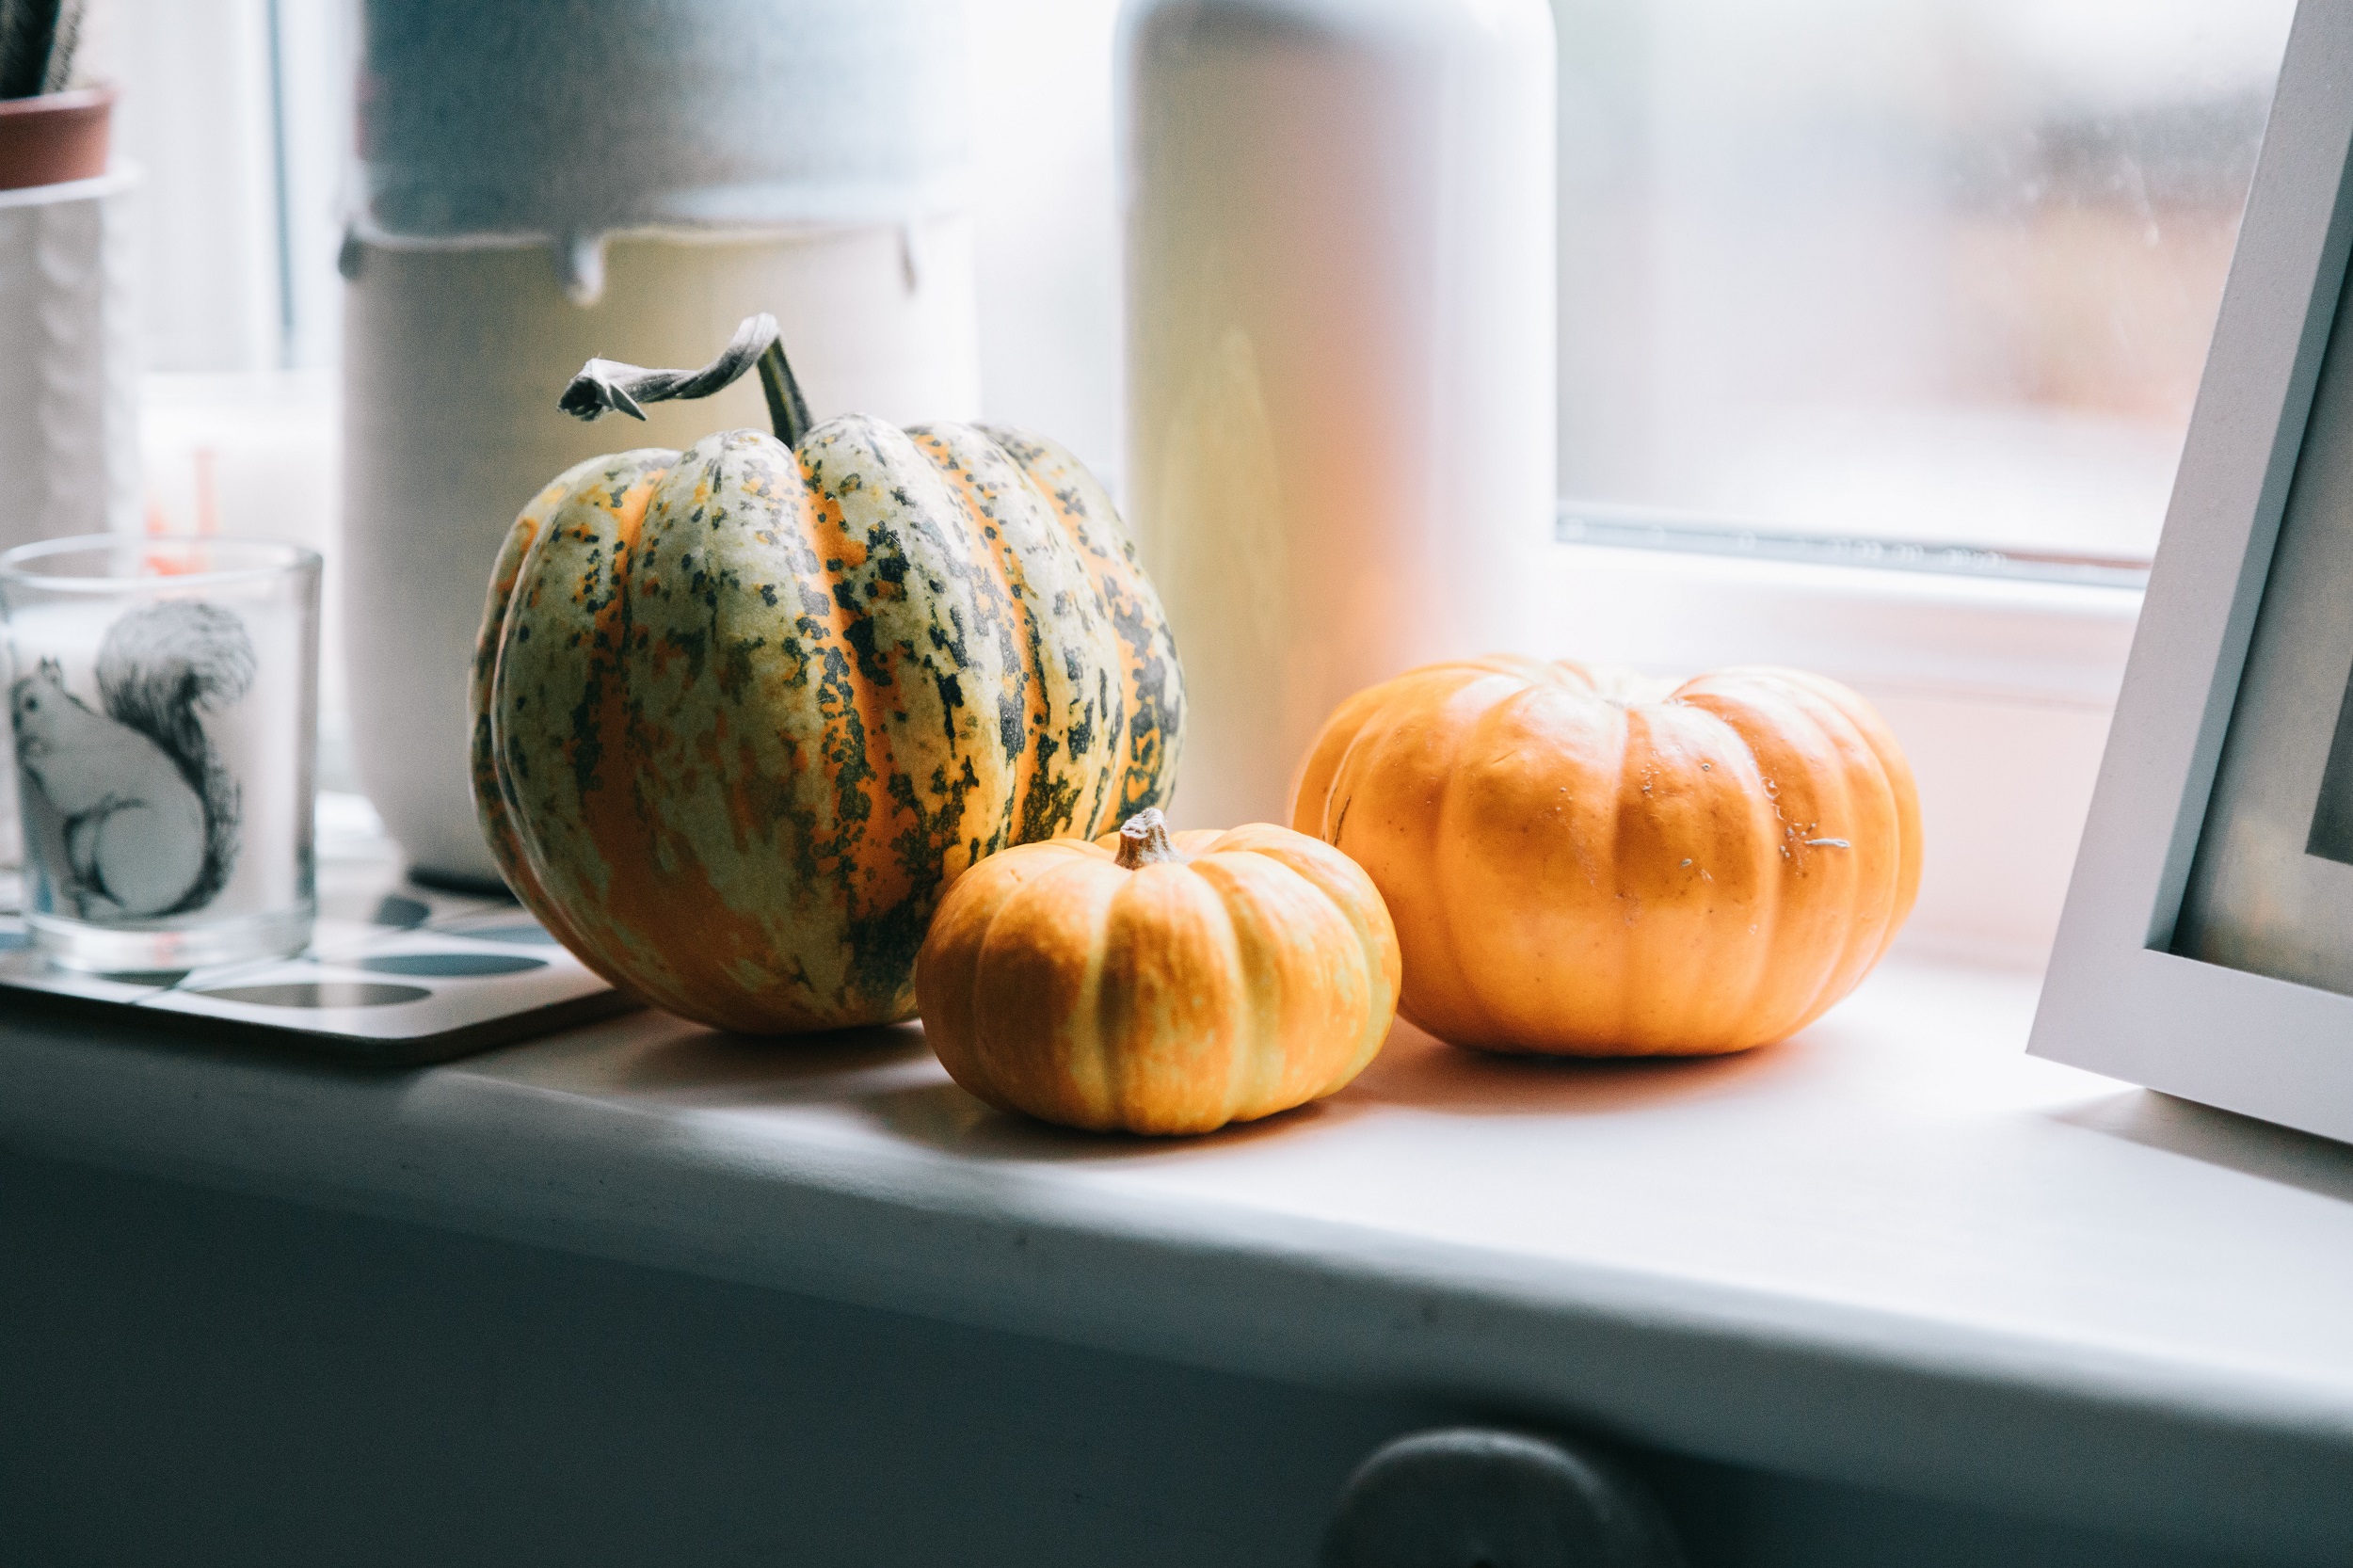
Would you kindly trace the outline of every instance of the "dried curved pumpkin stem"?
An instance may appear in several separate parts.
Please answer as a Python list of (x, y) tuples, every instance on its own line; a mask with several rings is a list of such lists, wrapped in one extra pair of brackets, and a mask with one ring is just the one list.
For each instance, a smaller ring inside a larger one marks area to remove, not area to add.
[(789, 447), (795, 446), (814, 423), (783, 350), (779, 326), (772, 314), (764, 312), (745, 318), (722, 354), (699, 370), (649, 369), (599, 358), (589, 360), (560, 395), (558, 408), (584, 421), (593, 421), (610, 409), (644, 420), (641, 404), (708, 397), (737, 381), (748, 369), (759, 368), (776, 438)]
[(1174, 845), (1166, 828), (1163, 815), (1158, 808), (1148, 808), (1125, 823), (1119, 832), (1120, 843), (1115, 862), (1124, 869), (1136, 870), (1147, 864), (1184, 862), (1185, 857)]

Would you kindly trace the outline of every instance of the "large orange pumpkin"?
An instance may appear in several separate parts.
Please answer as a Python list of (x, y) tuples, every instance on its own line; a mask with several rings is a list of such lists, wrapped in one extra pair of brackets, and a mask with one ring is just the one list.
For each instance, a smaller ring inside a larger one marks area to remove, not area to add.
[(1395, 1013), (1400, 982), (1399, 946), (1379, 895), (1361, 869), (1316, 840), (1272, 824), (1170, 835), (1154, 809), (1096, 842), (1064, 839), (1013, 848), (974, 867), (947, 893), (918, 959), (917, 984), (927, 1038), (956, 1082), (991, 1104), (1071, 1127), (1152, 1133), (1201, 1132), (1288, 1110), (1342, 1088), (1378, 1053)]
[(1673, 687), (1564, 663), (1502, 656), (1425, 666), (1356, 695), (1333, 714), (1306, 760), (1294, 800), (1294, 826), (1339, 847), (1371, 874), (1396, 923), (1406, 964), (1401, 1013), (1454, 1044), (1501, 1051), (1588, 1055), (1700, 1054), (1743, 1050), (1790, 1034), (1847, 995), (1881, 955), (1913, 905), (1921, 868), (1921, 834), (1913, 776), (1892, 735), (1860, 696), (1824, 678), (1764, 666), (1719, 671)]
[(913, 960), (941, 889), (967, 866), (1006, 846), (1060, 834), (1093, 835), (1168, 795), (1181, 719), (1181, 678), (1160, 609), (1101, 487), (1061, 448), (1033, 437), (950, 424), (903, 430), (857, 413), (811, 426), (767, 317), (753, 318), (714, 365), (690, 375), (593, 361), (564, 396), (579, 414), (712, 392), (758, 364), (778, 432), (722, 431), (680, 453), (646, 449), (588, 460), (560, 476), (519, 516), (495, 567), (473, 672), (473, 786), (485, 832), (509, 885), (559, 939), (605, 977), (686, 1017), (750, 1032), (818, 1030), (903, 1018), (914, 1012)]

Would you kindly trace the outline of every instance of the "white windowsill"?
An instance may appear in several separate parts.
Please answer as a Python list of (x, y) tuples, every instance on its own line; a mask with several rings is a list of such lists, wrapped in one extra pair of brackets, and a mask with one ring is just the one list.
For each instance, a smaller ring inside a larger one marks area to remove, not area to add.
[(1366, 1078), (1321, 1109), (1196, 1142), (1160, 1144), (1069, 1135), (989, 1113), (945, 1080), (913, 1027), (801, 1046), (735, 1043), (651, 1013), (416, 1074), (355, 1074), (205, 1048), (135, 1032), (14, 1017), (0, 1026), (0, 1139), (22, 1150), (1225, 1369), (1360, 1389), (1435, 1393), (1708, 1457), (2128, 1530), (2300, 1556), (2353, 1535), (2353, 1153), (2021, 1055), (2036, 986), (2019, 976), (1899, 959), (1798, 1040), (1741, 1059), (1666, 1065), (1562, 1065), (1473, 1059), (1403, 1029)]

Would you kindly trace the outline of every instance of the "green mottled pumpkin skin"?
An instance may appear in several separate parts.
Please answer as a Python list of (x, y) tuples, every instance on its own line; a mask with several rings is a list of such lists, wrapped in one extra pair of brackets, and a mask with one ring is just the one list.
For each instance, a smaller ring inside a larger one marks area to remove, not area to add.
[(1053, 443), (1006, 431), (947, 424), (904, 430), (855, 414), (816, 426), (792, 449), (756, 430), (716, 433), (681, 454), (646, 449), (592, 459), (563, 473), (518, 517), (494, 571), (473, 676), (474, 790), (486, 835), (518, 896), (593, 969), (663, 1007), (715, 1026), (760, 1033), (814, 1031), (906, 1018), (914, 1011), (913, 961), (942, 889), (974, 861), (1013, 844), (1060, 836), (1093, 838), (1169, 795), (1184, 710), (1181, 673), (1160, 607), (1103, 489)]

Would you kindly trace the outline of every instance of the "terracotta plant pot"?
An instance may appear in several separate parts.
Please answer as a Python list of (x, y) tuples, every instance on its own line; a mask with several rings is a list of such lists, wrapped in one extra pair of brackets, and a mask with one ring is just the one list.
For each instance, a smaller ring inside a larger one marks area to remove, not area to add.
[(112, 87), (97, 86), (20, 99), (0, 100), (0, 189), (14, 189), (97, 178), (105, 172), (108, 155), (110, 112), (117, 94)]

